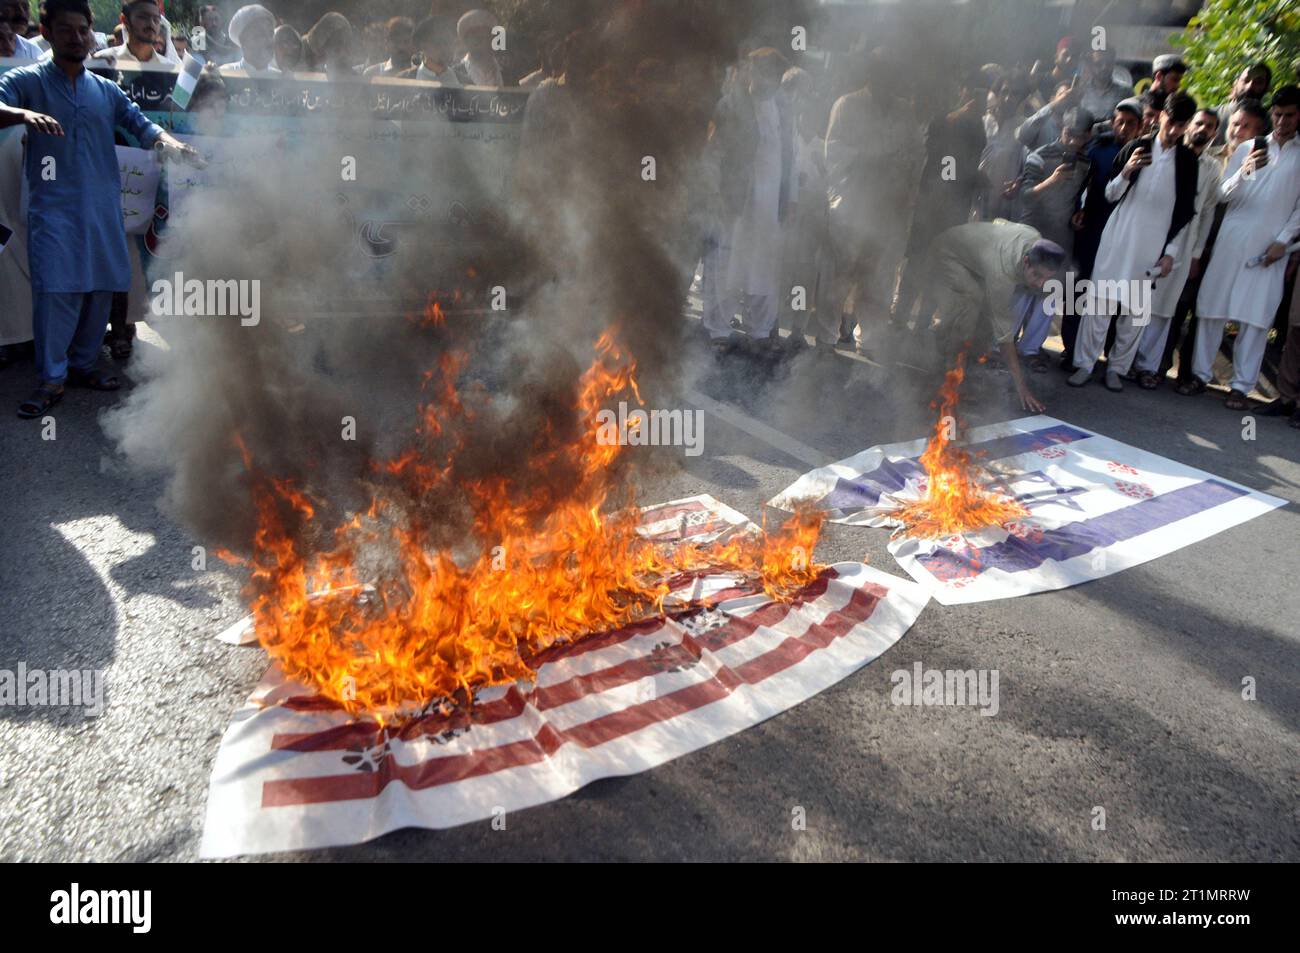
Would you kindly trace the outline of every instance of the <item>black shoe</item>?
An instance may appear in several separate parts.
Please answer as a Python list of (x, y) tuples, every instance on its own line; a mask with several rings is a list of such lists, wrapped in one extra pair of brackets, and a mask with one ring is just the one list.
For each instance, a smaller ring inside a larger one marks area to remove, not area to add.
[(1287, 401), (1281, 398), (1277, 398), (1267, 403), (1259, 405), (1254, 408), (1254, 413), (1264, 416), (1290, 416), (1296, 413), (1298, 407), (1294, 401)]
[(718, 356), (723, 356), (731, 353), (736, 347), (737, 343), (735, 335), (730, 337), (717, 337), (709, 339), (709, 346), (713, 353)]

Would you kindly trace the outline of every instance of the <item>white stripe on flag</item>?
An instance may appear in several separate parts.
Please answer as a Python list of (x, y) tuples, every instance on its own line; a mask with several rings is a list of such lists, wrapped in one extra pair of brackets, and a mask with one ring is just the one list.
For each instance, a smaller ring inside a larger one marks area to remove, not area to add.
[[(972, 429), (961, 437), (993, 479), (993, 487), (1011, 493), (1030, 513), (1002, 527), (987, 527), (944, 540), (891, 539), (889, 549), (904, 570), (946, 605), (983, 601), (1058, 589), (1099, 578), (1167, 554), (1284, 505), (1285, 501), (1050, 417), (1036, 416)], [(920, 498), (923, 473), (918, 460), (928, 439), (873, 447), (841, 462), (806, 473), (768, 503), (787, 510), (807, 500), (827, 511), (832, 522), (894, 528), (893, 511), (903, 502)]]
[(176, 107), (183, 110), (187, 109), (206, 61), (202, 55), (187, 50), (182, 61), (182, 66), (172, 91), (172, 99)]
[[(492, 817), (495, 808), (513, 811), (560, 797), (597, 778), (644, 770), (704, 746), (791, 707), (873, 660), (906, 632), (927, 601), (919, 586), (858, 564), (839, 564), (825, 580), (825, 591), (802, 606), (787, 609), (770, 602), (722, 613), (732, 628), (711, 628), (687, 618), (608, 646), (545, 663), (532, 698), (552, 695), (553, 705), (541, 701), (493, 724), (478, 723), (444, 742), (391, 740), (377, 772), (343, 765), (340, 750), (304, 752), (270, 750), (273, 735), (348, 730), (344, 714), (249, 705), (238, 713), (220, 748), (214, 769), (202, 848), (202, 856), (223, 856), (358, 842), (404, 826), (443, 828)], [(632, 678), (647, 661), (663, 656), (670, 665), (688, 639), (701, 647), (697, 662)], [(478, 711), (503, 710), (513, 693), (499, 688), (481, 693)], [(709, 649), (709, 637), (731, 633), (735, 642)], [(612, 679), (608, 686), (591, 677), (599, 672)], [(753, 626), (754, 614), (771, 624)], [(591, 692), (568, 698), (585, 685)]]

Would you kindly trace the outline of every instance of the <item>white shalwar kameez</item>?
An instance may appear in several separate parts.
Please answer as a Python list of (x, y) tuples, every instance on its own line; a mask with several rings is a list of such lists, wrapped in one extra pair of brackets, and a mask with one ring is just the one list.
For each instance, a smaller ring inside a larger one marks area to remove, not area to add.
[(782, 153), (780, 113), (774, 98), (754, 102), (758, 136), (754, 164), (752, 194), (742, 214), (733, 227), (725, 285), (730, 294), (739, 295), (744, 306), (746, 329), (752, 337), (766, 338), (776, 327), (778, 283), (781, 261), (781, 229), (779, 217), (780, 194), (782, 178)]
[(0, 252), (0, 346), (33, 341), (33, 314), (31, 282), (27, 242), (27, 202), (28, 182), (24, 173), (24, 141), (28, 134), (26, 127), (20, 125), (0, 130), (0, 223), (13, 231), (7, 244)]
[(1150, 322), (1142, 334), (1135, 366), (1139, 372), (1154, 373), (1158, 370), (1164, 351), (1172, 319), (1190, 275), (1191, 262), (1203, 256), (1213, 224), (1223, 168), (1219, 160), (1206, 151), (1199, 157), (1198, 182), (1195, 217), (1186, 227), (1193, 243), (1190, 252), (1177, 260), (1169, 276), (1157, 282), (1152, 294)]
[(1108, 358), (1108, 370), (1123, 374), (1127, 373), (1136, 355), (1141, 336), (1150, 316), (1150, 301), (1142, 299), (1149, 293), (1150, 281), (1145, 275), (1163, 255), (1171, 256), (1177, 266), (1188, 230), (1186, 226), (1166, 244), (1176, 197), (1176, 147), (1165, 148), (1157, 135), (1152, 142), (1151, 163), (1143, 168), (1130, 190), (1130, 180), (1119, 174), (1108, 182), (1105, 192), (1108, 202), (1119, 202), (1103, 230), (1092, 278), (1095, 294), (1088, 302), (1088, 314), (1081, 319), (1074, 352), (1074, 367), (1091, 371), (1103, 350), (1113, 307), (1122, 309), (1116, 324), (1116, 337)]
[(1208, 384), (1227, 320), (1239, 324), (1234, 348), (1232, 389), (1247, 395), (1257, 382), (1269, 330), (1284, 292), (1285, 257), (1271, 266), (1245, 267), (1248, 261), (1264, 253), (1272, 242), (1291, 243), (1300, 229), (1300, 136), (1294, 136), (1283, 145), (1271, 133), (1268, 138), (1269, 163), (1248, 177), (1240, 171), (1246, 157), (1253, 151), (1253, 139), (1241, 144), (1228, 162), (1220, 198), (1228, 206), (1197, 300), (1198, 327), (1193, 356), (1193, 375)]

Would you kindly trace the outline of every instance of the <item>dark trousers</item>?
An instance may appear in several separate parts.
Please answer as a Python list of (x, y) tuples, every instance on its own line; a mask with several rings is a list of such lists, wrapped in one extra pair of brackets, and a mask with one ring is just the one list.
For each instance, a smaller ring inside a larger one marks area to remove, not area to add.
[(114, 292), (110, 313), (109, 321), (105, 336), (105, 341), (123, 340), (130, 341), (134, 339), (135, 333), (134, 325), (127, 322), (128, 303), (129, 297), (127, 292)]
[(1178, 354), (1178, 379), (1181, 384), (1191, 379), (1192, 352), (1194, 345), (1197, 325), (1195, 306), (1200, 284), (1199, 276), (1196, 281), (1189, 281), (1185, 287), (1172, 317), (1164, 351), (1158, 369), (1157, 376), (1163, 379), (1172, 366), (1175, 350)]

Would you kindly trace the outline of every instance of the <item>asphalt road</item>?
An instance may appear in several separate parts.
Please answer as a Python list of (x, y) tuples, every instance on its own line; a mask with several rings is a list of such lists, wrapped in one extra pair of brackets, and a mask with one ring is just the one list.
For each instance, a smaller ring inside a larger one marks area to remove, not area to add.
[[(598, 782), (559, 802), (511, 815), (503, 832), (484, 822), (449, 831), (402, 830), (365, 845), (278, 857), (317, 860), (847, 859), (860, 860), (1300, 860), (1296, 791), (1300, 749), (1300, 588), (1300, 435), (1281, 420), (1260, 418), (1255, 441), (1242, 440), (1242, 421), (1215, 398), (1068, 388), (1054, 371), (1033, 380), (1054, 416), (1281, 497), (1292, 505), (1167, 556), (1093, 583), (1048, 594), (958, 607), (930, 603), (910, 632), (877, 662), (781, 716), (648, 773)], [(0, 668), (107, 669), (108, 705), (97, 719), (65, 709), (0, 707), (0, 858), (54, 860), (190, 860), (197, 855), (209, 776), (220, 736), (266, 665), (260, 650), (220, 645), (212, 636), (242, 616), (237, 578), (217, 563), (204, 573), (191, 570), (191, 537), (159, 513), (160, 481), (125, 470), (98, 421), (117, 396), (72, 394), (57, 411), (57, 440), (43, 441), (39, 423), (15, 419), (9, 410), (31, 385), (26, 368), (0, 371), (0, 484), (9, 487), (1, 548)], [(754, 419), (828, 459), (929, 433), (931, 382), (907, 369), (805, 354), (772, 370), (736, 359), (719, 367), (701, 350), (695, 362), (693, 391), (728, 406), (732, 422), (707, 415), (703, 456), (677, 457), (642, 486), (645, 503), (707, 492), (757, 520), (765, 502), (809, 466), (745, 430)], [(890, 673), (917, 662), (928, 668), (999, 670), (1000, 712), (985, 718), (973, 708), (892, 706)], [(829, 525), (816, 555), (823, 562), (861, 558), (901, 577), (881, 531)], [(1008, 400), (1005, 373), (982, 367), (971, 376), (965, 406), (971, 425), (1023, 416)], [(1244, 676), (1257, 679), (1257, 700), (1242, 700)], [(793, 807), (805, 808), (806, 831), (791, 830)], [(1091, 827), (1096, 806), (1106, 809), (1106, 831)]]

